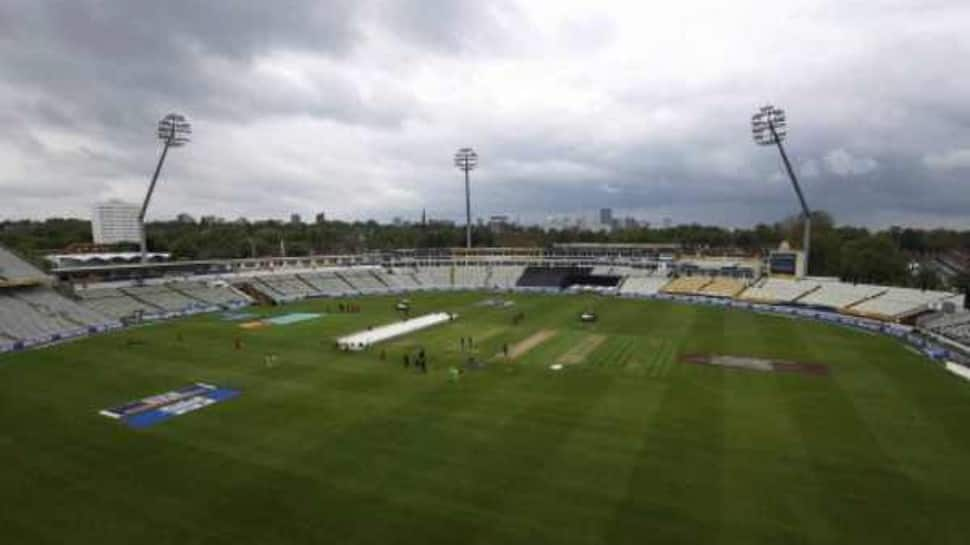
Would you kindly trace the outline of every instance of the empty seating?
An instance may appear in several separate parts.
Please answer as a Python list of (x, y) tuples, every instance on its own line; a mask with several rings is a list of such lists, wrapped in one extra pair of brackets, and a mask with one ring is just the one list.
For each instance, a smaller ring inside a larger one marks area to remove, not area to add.
[(116, 288), (94, 288), (81, 291), (76, 294), (81, 298), (81, 305), (115, 319), (120, 319), (141, 313), (150, 314), (163, 312), (160, 307), (138, 300)]
[(413, 279), (406, 280), (406, 275), (397, 275), (390, 271), (383, 270), (379, 271), (373, 271), (373, 274), (377, 276), (380, 281), (391, 291), (402, 291), (410, 289), (413, 287)]
[(382, 277), (385, 281), (389, 285), (398, 289), (405, 290), (419, 289), (420, 285), (413, 275), (414, 271), (405, 269), (393, 269), (384, 273)]
[(733, 278), (719, 277), (703, 287), (699, 292), (704, 295), (719, 297), (733, 297), (740, 293), (745, 287), (744, 282)]
[(121, 291), (134, 298), (159, 308), (165, 311), (176, 312), (202, 306), (201, 302), (170, 289), (163, 285), (155, 285), (151, 286), (137, 286), (122, 288)]
[(573, 278), (579, 276), (587, 276), (592, 268), (570, 267), (535, 267), (531, 266), (526, 268), (516, 283), (517, 287), (532, 288), (557, 288), (561, 289), (568, 286)]
[(317, 294), (318, 292), (314, 287), (292, 274), (281, 274), (257, 277), (258, 282), (270, 288), (268, 295), (280, 295), (289, 298), (299, 298)]
[(13, 291), (14, 296), (26, 302), (39, 312), (52, 317), (56, 316), (65, 319), (64, 327), (93, 326), (103, 325), (110, 320), (104, 315), (82, 306), (49, 288), (38, 288)]
[(441, 266), (439, 267), (427, 267), (419, 269), (415, 276), (420, 282), (423, 287), (427, 289), (450, 289), (452, 286), (452, 278), (451, 274), (452, 268), (449, 266)]
[(631, 276), (626, 279), (620, 287), (619, 291), (621, 294), (634, 295), (654, 295), (658, 293), (664, 285), (668, 283), (669, 279), (663, 276)]
[(381, 282), (370, 270), (364, 269), (355, 270), (351, 269), (348, 270), (340, 270), (337, 274), (357, 290), (362, 293), (379, 293), (388, 291), (388, 286)]
[(920, 318), (917, 323), (920, 329), (934, 333), (948, 338), (965, 346), (970, 347), (970, 312), (963, 311), (954, 313), (937, 313)]
[(895, 319), (907, 316), (926, 309), (928, 305), (952, 297), (953, 294), (938, 291), (891, 287), (880, 294), (851, 307), (851, 310), (855, 313), (881, 318)]
[(0, 294), (0, 341), (9, 344), (20, 341), (32, 341), (45, 342), (53, 337), (71, 334), (86, 330), (90, 327), (112, 324), (115, 322), (102, 314), (83, 307), (47, 287), (6, 290)]
[(302, 280), (316, 289), (319, 294), (330, 296), (337, 296), (354, 293), (355, 289), (343, 279), (339, 277), (332, 271), (319, 271), (321, 272), (301, 273), (299, 276)]
[(661, 290), (666, 293), (677, 294), (699, 294), (704, 287), (712, 282), (712, 278), (705, 276), (686, 276), (673, 279)]
[(486, 268), (478, 266), (455, 266), (454, 283), (455, 287), (473, 289), (480, 289), (485, 287), (489, 272)]
[(792, 302), (819, 287), (818, 283), (805, 280), (797, 280), (781, 278), (764, 278), (744, 290), (739, 297), (742, 299), (757, 302), (773, 303)]
[(249, 297), (226, 286), (216, 286), (207, 284), (203, 282), (177, 282), (170, 285), (171, 288), (197, 300), (214, 305), (226, 306), (237, 304), (245, 304), (252, 301)]
[(819, 288), (806, 294), (796, 301), (801, 304), (834, 308), (846, 308), (865, 299), (873, 297), (886, 290), (886, 287), (862, 284), (852, 284), (832, 281), (819, 283)]
[(20, 258), (2, 246), (0, 246), (0, 281), (13, 281), (41, 279), (45, 277), (44, 273)]
[(490, 274), (486, 279), (486, 287), (497, 289), (510, 289), (515, 287), (524, 270), (524, 267), (518, 266), (495, 266), (491, 268)]

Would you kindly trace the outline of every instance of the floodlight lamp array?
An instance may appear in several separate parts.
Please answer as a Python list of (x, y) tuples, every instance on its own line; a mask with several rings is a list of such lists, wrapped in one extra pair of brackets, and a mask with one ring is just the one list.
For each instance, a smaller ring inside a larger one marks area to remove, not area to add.
[(474, 170), (477, 166), (478, 160), (478, 156), (476, 152), (470, 148), (461, 148), (455, 153), (454, 162), (455, 166), (461, 170), (467, 171)]
[(181, 146), (189, 142), (192, 130), (190, 124), (182, 114), (171, 113), (165, 116), (158, 124), (157, 134), (159, 139), (166, 143), (168, 146), (175, 147)]
[(752, 135), (755, 142), (760, 145), (773, 145), (784, 140), (787, 135), (787, 123), (785, 111), (770, 105), (762, 107), (757, 113), (752, 116)]

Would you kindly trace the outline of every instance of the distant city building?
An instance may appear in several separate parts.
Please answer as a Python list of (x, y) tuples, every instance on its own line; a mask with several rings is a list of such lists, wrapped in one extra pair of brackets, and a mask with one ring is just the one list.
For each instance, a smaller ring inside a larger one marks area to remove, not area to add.
[(195, 220), (192, 216), (186, 213), (181, 213), (177, 215), (176, 220), (178, 223), (185, 224), (194, 224)]
[(212, 215), (208, 215), (200, 217), (200, 223), (208, 225), (215, 224), (224, 223), (225, 220), (223, 218)]
[(668, 229), (672, 227), (672, 219), (669, 217), (665, 217), (663, 220), (663, 228)]
[(544, 225), (545, 230), (572, 230), (583, 231), (604, 232), (612, 230), (612, 225), (599, 223), (595, 221), (591, 222), (586, 218), (579, 216), (576, 217), (563, 215), (564, 216), (550, 216), (546, 218)]
[(581, 218), (572, 217), (564, 215), (553, 215), (545, 218), (543, 227), (547, 230), (559, 230), (580, 229), (583, 223)]
[(139, 242), (141, 233), (138, 218), (141, 209), (138, 205), (117, 200), (109, 200), (109, 201), (96, 204), (93, 209), (92, 218), (92, 237), (95, 244), (113, 244), (123, 242)]
[(612, 226), (614, 222), (613, 217), (613, 213), (611, 208), (601, 208), (600, 211), (600, 224)]
[(511, 223), (508, 215), (494, 215), (489, 218), (488, 225), (489, 229), (496, 233), (500, 233), (506, 229)]
[(322, 224), (326, 222), (325, 212), (321, 212), (317, 214), (316, 215), (315, 220), (317, 224)]
[(640, 227), (640, 222), (632, 217), (625, 217), (622, 222), (622, 227), (625, 229), (636, 229)]
[(303, 224), (302, 223), (302, 219), (300, 215), (301, 214), (293, 213), (290, 217), (290, 224), (295, 225)]

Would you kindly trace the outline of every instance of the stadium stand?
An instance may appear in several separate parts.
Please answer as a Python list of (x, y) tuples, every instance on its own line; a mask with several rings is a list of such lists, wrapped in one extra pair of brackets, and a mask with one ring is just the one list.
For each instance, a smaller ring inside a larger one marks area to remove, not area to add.
[(252, 301), (248, 296), (227, 286), (218, 286), (210, 285), (204, 282), (196, 281), (186, 281), (182, 282), (175, 282), (169, 285), (170, 288), (187, 296), (212, 305), (225, 306), (231, 306), (251, 303)]
[(157, 314), (162, 312), (161, 308), (136, 299), (116, 288), (91, 288), (81, 291), (76, 293), (81, 299), (80, 305), (115, 319), (121, 319), (142, 313), (147, 314)]
[[(868, 319), (910, 323), (934, 310), (952, 312), (954, 294), (869, 285), (854, 285), (823, 278), (796, 279), (769, 277), (754, 280), (733, 262), (695, 260), (685, 263), (642, 259), (599, 261), (584, 255), (572, 261), (556, 257), (546, 260), (530, 255), (527, 260), (501, 256), (500, 260), (432, 255), (413, 257), (405, 252), (380, 267), (377, 260), (343, 258), (319, 264), (244, 261), (239, 264), (211, 264), (204, 276), (194, 277), (191, 270), (166, 284), (138, 285), (138, 278), (120, 279), (126, 271), (112, 271), (99, 280), (119, 287), (76, 288), (77, 302), (48, 287), (53, 279), (0, 247), (0, 291), (4, 305), (0, 321), (0, 348), (27, 338), (40, 338), (71, 330), (96, 328), (132, 317), (159, 318), (190, 312), (233, 307), (254, 303), (273, 304), (313, 297), (407, 292), (412, 290), (499, 289), (596, 291), (627, 296), (695, 295), (794, 306), (822, 307)], [(970, 332), (970, 321), (938, 325), (947, 335), (965, 338)], [(85, 272), (74, 285), (87, 286), (91, 272)], [(681, 270), (680, 277), (668, 278), (669, 270)], [(23, 324), (17, 321), (19, 316), (31, 317)], [(63, 282), (72, 279), (56, 272)], [(343, 267), (342, 262), (359, 263)]]
[(320, 271), (318, 272), (302, 273), (297, 276), (316, 290), (317, 294), (328, 296), (339, 296), (356, 292), (348, 283), (338, 276), (332, 271)]
[(394, 276), (401, 287), (408, 289), (420, 289), (420, 284), (415, 275), (415, 271), (412, 269), (395, 269), (392, 274), (387, 276)]
[(152, 285), (150, 286), (136, 286), (121, 288), (121, 291), (134, 299), (151, 305), (159, 308), (167, 312), (176, 312), (196, 308), (206, 307), (205, 303), (172, 290), (163, 285)]
[(790, 303), (814, 290), (819, 289), (819, 284), (811, 281), (777, 278), (764, 278), (750, 286), (739, 295), (740, 299), (756, 302), (771, 303)]
[(433, 266), (427, 267), (419, 268), (415, 276), (419, 281), (422, 286), (426, 289), (451, 289), (452, 285), (452, 266)]
[(714, 281), (711, 277), (705, 276), (685, 276), (671, 280), (661, 291), (665, 293), (674, 294), (687, 294), (694, 295), (701, 294), (703, 288)]
[(415, 269), (411, 268), (389, 268), (382, 271), (375, 271), (382, 281), (393, 291), (404, 291), (421, 289), (421, 285), (415, 277)]
[(109, 321), (103, 314), (90, 310), (63, 296), (52, 289), (44, 287), (37, 287), (13, 291), (13, 296), (25, 302), (40, 314), (66, 320), (63, 324), (66, 328), (102, 325)]
[(109, 318), (80, 306), (47, 287), (37, 287), (0, 294), (0, 332), (10, 342), (35, 341), (43, 342), (80, 331), (87, 331), (88, 327), (105, 326), (114, 323)]
[(575, 267), (539, 267), (531, 266), (526, 267), (516, 284), (517, 287), (526, 288), (557, 288), (561, 289), (567, 287), (575, 276), (588, 276), (591, 268)]
[(478, 266), (460, 266), (455, 267), (454, 282), (454, 287), (465, 289), (479, 289), (484, 288), (487, 284), (490, 272), (487, 268)]
[(656, 295), (670, 280), (664, 276), (630, 276), (621, 285), (619, 289), (619, 294), (630, 295)]
[(108, 316), (84, 307), (65, 297), (47, 285), (50, 279), (42, 272), (6, 249), (0, 246), (0, 349), (8, 349), (22, 346), (40, 344), (85, 333), (94, 328), (112, 327), (118, 324)]
[(849, 311), (855, 314), (883, 319), (900, 319), (927, 310), (930, 305), (954, 297), (952, 293), (929, 290), (922, 290), (910, 288), (889, 287), (879, 294), (852, 306)]
[(734, 297), (744, 290), (746, 285), (743, 281), (731, 278), (716, 278), (700, 289), (699, 293), (705, 295), (716, 297)]
[(384, 283), (368, 269), (351, 269), (344, 271), (340, 271), (335, 273), (353, 287), (357, 291), (361, 293), (382, 293), (388, 291), (388, 286)]
[(862, 301), (876, 296), (885, 291), (886, 287), (863, 284), (851, 284), (834, 281), (821, 281), (818, 288), (797, 299), (797, 303), (805, 305), (841, 309), (847, 308)]
[(301, 279), (297, 275), (289, 274), (281, 274), (279, 275), (269, 275), (257, 277), (257, 287), (260, 285), (270, 288), (266, 295), (274, 296), (280, 300), (290, 300), (302, 298), (319, 293), (314, 287)]
[(405, 291), (415, 289), (416, 285), (412, 277), (405, 274), (396, 274), (391, 270), (376, 270), (371, 272), (386, 286), (388, 291), (395, 292)]
[(18, 257), (12, 252), (0, 245), (0, 284), (7, 285), (12, 285), (24, 283), (32, 283), (47, 278), (44, 273), (24, 260)]
[(0, 329), (7, 336), (16, 340), (20, 340), (47, 337), (68, 329), (77, 329), (80, 325), (66, 323), (66, 320), (40, 315), (27, 303), (13, 296), (0, 294)]
[(491, 268), (490, 274), (486, 280), (487, 287), (495, 289), (509, 289), (514, 288), (518, 280), (524, 271), (524, 267), (516, 266), (497, 266)]
[(942, 336), (961, 344), (966, 347), (970, 347), (970, 311), (950, 314), (938, 314), (920, 322), (920, 327), (925, 330)]

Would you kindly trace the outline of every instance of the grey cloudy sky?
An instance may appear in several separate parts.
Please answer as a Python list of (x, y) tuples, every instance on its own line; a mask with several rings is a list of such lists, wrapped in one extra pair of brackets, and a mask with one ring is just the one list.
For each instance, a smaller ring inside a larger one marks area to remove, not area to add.
[(324, 211), (336, 219), (418, 217), (423, 207), (435, 218), (463, 215), (463, 182), (450, 163), (455, 148), (471, 144), (479, 152), (482, 167), (472, 175), (475, 216), (508, 213), (533, 222), (551, 214), (588, 214), (602, 206), (647, 219), (744, 225), (779, 219), (795, 211), (795, 201), (775, 153), (750, 142), (750, 115), (767, 100), (786, 107), (792, 129), (789, 144), (811, 206), (830, 210), (840, 223), (970, 226), (970, 3), (963, 0), (588, 2), (568, 1), (394, 0), (233, 2), (174, 0), (164, 2), (4, 0), (0, 8), (0, 218), (87, 215), (91, 203), (108, 198), (141, 199), (160, 147), (153, 137), (155, 121), (172, 110), (186, 114), (194, 124), (193, 143), (170, 154), (150, 215), (163, 218), (180, 212), (273, 218)]

